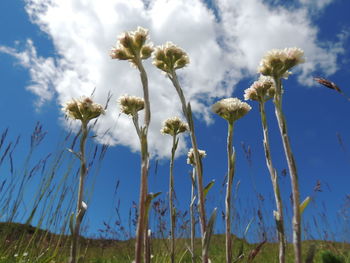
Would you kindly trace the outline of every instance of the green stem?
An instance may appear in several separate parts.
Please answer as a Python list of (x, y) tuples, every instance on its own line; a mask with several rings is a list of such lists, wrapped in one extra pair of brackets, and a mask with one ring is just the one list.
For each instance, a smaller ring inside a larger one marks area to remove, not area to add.
[[(137, 226), (136, 240), (135, 251), (135, 263), (141, 263), (143, 244), (147, 229), (148, 221), (146, 213), (146, 201), (148, 189), (148, 180), (149, 158), (147, 136), (151, 117), (150, 108), (149, 94), (148, 89), (148, 80), (146, 72), (143, 66), (140, 57), (137, 60), (137, 67), (140, 72), (140, 76), (143, 88), (145, 108), (144, 126), (140, 129), (139, 134), (141, 149), (141, 180), (140, 185), (139, 208), (139, 214)], [(146, 253), (143, 254), (146, 255)]]
[(192, 263), (195, 263), (195, 222), (195, 213), (194, 209), (195, 193), (195, 168), (193, 168), (191, 178), (191, 186), (192, 184), (191, 191), (191, 199), (190, 208), (191, 226), (191, 257)]
[(190, 108), (190, 104), (186, 105), (186, 100), (179, 82), (175, 71), (168, 74), (168, 76), (172, 82), (179, 96), (182, 106), (183, 113), (185, 116), (189, 127), (192, 146), (194, 154), (196, 171), (197, 181), (197, 185), (199, 200), (200, 224), (201, 228), (202, 242), (202, 263), (208, 263), (208, 254), (206, 249), (204, 249), (204, 237), (206, 230), (206, 224), (205, 201), (203, 185), (202, 165), (198, 150), (195, 133), (193, 120), (192, 117), (192, 113)]
[(226, 208), (226, 213), (225, 217), (226, 225), (226, 261), (227, 263), (231, 263), (232, 261), (232, 249), (231, 226), (231, 199), (232, 199), (231, 195), (234, 176), (235, 157), (234, 156), (232, 144), (233, 138), (233, 122), (228, 122), (227, 148), (228, 162), (228, 180), (227, 184), (225, 204)]
[(170, 255), (171, 263), (175, 263), (175, 208), (173, 203), (174, 193), (174, 180), (173, 173), (174, 163), (176, 148), (176, 135), (174, 135), (173, 138), (171, 156), (170, 167), (169, 188), (169, 199), (170, 217), (170, 221), (171, 227), (170, 232), (171, 238)]
[(79, 241), (79, 235), (81, 222), (83, 218), (83, 205), (82, 207), (84, 188), (84, 183), (87, 172), (86, 162), (85, 155), (85, 146), (88, 133), (87, 124), (89, 123), (82, 121), (82, 131), (80, 143), (80, 160), (81, 164), (80, 171), (79, 185), (78, 194), (78, 198), (76, 212), (76, 218), (74, 228), (72, 235), (72, 240), (70, 258), (70, 263), (76, 263), (78, 259)]
[(262, 123), (264, 140), (263, 143), (265, 152), (266, 162), (269, 171), (274, 192), (276, 205), (277, 209), (277, 213), (274, 215), (276, 224), (278, 238), (279, 244), (279, 263), (285, 263), (285, 253), (286, 247), (285, 240), (284, 224), (283, 209), (281, 196), (279, 188), (278, 179), (276, 171), (273, 166), (272, 161), (267, 124), (266, 117), (265, 106), (265, 102), (259, 102), (259, 109)]
[(283, 114), (282, 107), (282, 90), (281, 79), (277, 77), (274, 77), (276, 92), (273, 100), (275, 107), (275, 112), (278, 123), (286, 157), (291, 180), (292, 189), (293, 205), (293, 243), (295, 255), (295, 263), (302, 263), (301, 233), (301, 219), (299, 206), (300, 204), (300, 196), (298, 182), (297, 170), (295, 160), (291, 148), (287, 131), (287, 127), (285, 118)]

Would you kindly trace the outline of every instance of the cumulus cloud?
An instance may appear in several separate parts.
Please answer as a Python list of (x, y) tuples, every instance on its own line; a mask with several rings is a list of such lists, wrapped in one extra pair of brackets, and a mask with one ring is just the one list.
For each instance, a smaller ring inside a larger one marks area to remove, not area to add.
[(300, 66), (301, 72), (298, 78), (300, 82), (305, 85), (312, 85), (311, 73), (316, 70), (320, 70), (327, 75), (333, 74), (337, 69), (337, 56), (344, 51), (341, 43), (322, 43), (317, 39), (318, 29), (310, 20), (309, 10), (304, 7), (302, 8), (289, 10), (281, 6), (272, 9), (258, 0), (235, 1), (235, 6), (228, 0), (219, 0), (218, 2), (226, 44), (232, 52), (230, 52), (237, 67), (245, 68), (249, 73), (253, 74), (256, 70), (262, 56), (269, 50), (274, 48), (297, 47), (302, 48), (305, 52), (306, 62)]
[[(25, 51), (18, 51), (12, 48), (2, 47), (0, 51), (13, 55), (30, 71), (32, 84), (27, 88), (39, 96), (39, 106), (56, 95), (58, 103), (63, 103), (72, 98), (91, 94), (95, 87), (94, 100), (103, 104), (109, 91), (113, 96), (107, 114), (101, 118), (96, 132), (105, 135), (98, 138), (104, 143), (128, 145), (134, 151), (140, 147), (131, 120), (125, 116), (119, 116), (116, 101), (119, 96), (126, 94), (142, 96), (141, 84), (137, 70), (129, 66), (127, 62), (111, 60), (107, 54), (115, 43), (117, 35), (125, 31), (135, 30), (138, 25), (149, 29), (151, 40), (156, 46), (171, 41), (184, 49), (189, 54), (191, 62), (189, 66), (179, 72), (185, 94), (192, 104), (196, 117), (210, 123), (211, 117), (208, 105), (217, 97), (231, 96), (235, 85), (239, 82), (242, 77), (255, 76), (258, 63), (265, 52), (272, 48), (280, 48), (296, 46), (305, 50), (307, 62), (300, 67), (299, 80), (305, 84), (313, 70), (320, 69), (326, 74), (332, 74), (337, 70), (336, 63), (337, 55), (343, 51), (342, 46), (336, 43), (324, 45), (317, 39), (318, 29), (311, 21), (307, 4), (289, 11), (282, 6), (273, 8), (260, 0), (216, 0), (215, 12), (199, 0), (152, 0), (148, 1), (108, 0), (99, 1), (67, 0), (26, 0), (26, 9), (32, 21), (51, 37), (57, 56), (44, 58), (37, 55), (33, 43), (29, 40)], [(151, 61), (146, 61), (145, 66), (149, 79), (152, 118), (149, 141), (152, 154), (162, 157), (170, 155), (170, 139), (159, 134), (163, 120), (173, 116), (181, 116), (181, 108), (175, 91), (168, 79), (151, 65)], [(186, 153), (186, 146), (182, 139), (179, 149)]]

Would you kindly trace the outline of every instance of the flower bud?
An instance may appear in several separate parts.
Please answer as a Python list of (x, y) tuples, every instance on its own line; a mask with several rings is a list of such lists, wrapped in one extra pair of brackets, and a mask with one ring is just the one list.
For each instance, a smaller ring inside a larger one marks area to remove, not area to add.
[(151, 46), (150, 45), (142, 47), (141, 52), (141, 59), (147, 59), (151, 56), (153, 51), (154, 51), (154, 48)]
[(134, 45), (137, 49), (141, 49), (145, 43), (147, 39), (148, 35), (148, 30), (141, 27), (138, 27), (136, 31), (134, 33)]
[(132, 49), (133, 47), (133, 40), (132, 35), (131, 37), (127, 31), (126, 33), (122, 34), (119, 38), (119, 44), (125, 48), (128, 49)]

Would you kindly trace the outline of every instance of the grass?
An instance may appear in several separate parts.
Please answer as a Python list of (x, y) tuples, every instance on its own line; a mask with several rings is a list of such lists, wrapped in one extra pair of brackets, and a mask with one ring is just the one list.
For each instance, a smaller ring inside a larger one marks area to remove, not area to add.
[[(56, 244), (60, 241), (60, 255), (48, 262), (65, 262), (69, 258), (70, 240), (70, 235), (60, 235), (28, 225), (16, 223), (0, 223), (0, 235), (1, 239), (0, 262), (46, 262), (48, 257), (34, 261), (32, 254), (33, 250), (29, 250), (28, 255), (20, 260), (20, 256), (14, 257), (15, 254), (19, 255), (27, 252), (17, 248), (29, 242), (34, 242), (36, 245), (36, 250), (44, 251), (49, 248), (49, 244)], [(80, 239), (81, 249), (86, 263), (119, 263), (130, 262), (134, 255), (134, 239), (123, 240), (82, 238)], [(304, 255), (305, 259), (308, 251), (314, 246), (315, 253), (313, 262), (334, 262), (341, 262), (346, 263), (350, 262), (350, 244), (335, 242), (316, 240), (303, 241)], [(225, 235), (221, 234), (217, 234), (212, 236), (210, 252), (212, 262), (225, 262)], [(273, 263), (278, 262), (278, 243), (266, 243), (256, 257), (254, 262), (266, 262)], [(165, 240), (155, 237), (152, 241), (152, 262), (169, 262), (169, 257), (165, 244)], [(249, 253), (259, 244), (251, 244), (242, 239), (233, 236), (234, 246), (233, 254), (234, 258), (238, 258), (242, 254), (246, 256), (242, 260), (236, 262), (245, 262)], [(186, 249), (190, 243), (190, 239), (183, 238), (177, 240), (176, 253), (176, 262), (191, 262), (191, 258), (190, 254)], [(286, 262), (293, 262), (294, 257), (292, 244), (287, 244)], [(201, 250), (201, 238), (195, 238), (195, 247), (198, 256)], [(26, 257), (30, 258), (30, 261), (25, 261)], [(2, 259), (6, 253), (6, 260)], [(196, 262), (200, 262), (199, 257)]]

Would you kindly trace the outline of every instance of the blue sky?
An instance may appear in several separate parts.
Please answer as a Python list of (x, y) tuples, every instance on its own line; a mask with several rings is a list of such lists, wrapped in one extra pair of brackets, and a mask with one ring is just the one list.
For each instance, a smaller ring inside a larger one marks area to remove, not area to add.
[[(219, 98), (232, 96), (242, 99), (244, 91), (257, 79), (256, 69), (263, 54), (272, 48), (299, 47), (305, 51), (306, 62), (293, 70), (293, 74), (285, 83), (284, 106), (293, 150), (296, 157), (302, 199), (310, 195), (315, 197), (303, 216), (306, 223), (318, 218), (320, 228), (330, 228), (321, 218), (320, 213), (326, 212), (336, 239), (342, 240), (344, 219), (339, 213), (349, 194), (350, 147), (348, 114), (350, 102), (335, 92), (320, 86), (312, 80), (312, 76), (322, 76), (334, 81), (348, 95), (350, 69), (349, 44), (350, 22), (346, 15), (350, 5), (346, 0), (294, 1), (286, 6), (280, 1), (229, 1), (219, 0), (206, 3), (196, 0), (167, 1), (159, 0), (129, 2), (120, 0), (106, 1), (51, 1), (57, 5), (50, 5), (41, 0), (21, 1), (2, 0), (0, 4), (0, 75), (3, 85), (1, 98), (2, 129), (9, 128), (12, 139), (22, 133), (22, 140), (16, 156), (19, 164), (27, 152), (29, 137), (37, 121), (41, 122), (48, 133), (43, 144), (36, 151), (38, 158), (52, 151), (68, 130), (69, 123), (64, 120), (60, 104), (72, 98), (90, 94), (96, 86), (94, 99), (103, 105), (109, 91), (113, 95), (108, 111), (93, 131), (97, 136), (94, 143), (107, 143), (111, 145), (98, 175), (86, 219), (89, 235), (97, 234), (102, 222), (115, 218), (113, 193), (116, 181), (120, 181), (117, 196), (121, 201), (120, 208), (123, 222), (127, 225), (129, 207), (138, 200), (139, 170), (138, 142), (130, 119), (118, 113), (117, 98), (122, 94), (142, 95), (137, 71), (125, 62), (110, 60), (108, 53), (120, 33), (141, 26), (149, 29), (151, 41), (156, 45), (171, 41), (185, 49), (190, 56), (191, 64), (180, 73), (186, 96), (191, 100), (196, 116), (196, 128), (200, 148), (206, 150), (207, 156), (204, 161), (205, 183), (215, 178), (216, 182), (208, 197), (208, 213), (215, 206), (221, 211), (224, 207), (223, 179), (226, 172), (226, 122), (210, 113), (210, 106)], [(263, 207), (266, 222), (271, 228), (273, 207), (272, 189), (263, 153), (262, 133), (257, 104), (250, 101), (253, 110), (235, 124), (234, 141), (237, 157), (235, 182), (240, 182), (236, 209), (243, 219), (237, 227), (239, 234), (251, 218), (255, 218), (251, 232), (251, 241), (259, 226), (256, 213), (258, 193), (264, 196)], [(171, 140), (159, 133), (162, 121), (175, 115), (181, 116), (180, 105), (170, 81), (147, 61), (146, 68), (150, 78), (152, 117), (150, 140), (151, 150), (150, 191), (163, 193), (161, 198), (166, 198)], [(179, 209), (186, 210), (190, 196), (190, 182), (188, 173), (191, 169), (186, 163), (185, 155), (189, 147), (189, 138), (183, 137), (181, 142), (175, 170), (175, 182)], [(287, 168), (272, 105), (267, 106), (271, 137), (273, 161), (278, 171)], [(290, 210), (290, 180), (280, 175), (283, 197)], [(323, 238), (312, 223), (304, 237)], [(251, 149), (251, 166), (246, 160), (241, 142)], [(313, 188), (320, 179), (322, 191), (314, 195)], [(337, 133), (341, 135), (345, 151), (339, 146)], [(219, 216), (217, 231), (223, 230), (223, 222)], [(158, 160), (158, 169), (155, 175), (155, 160)]]

